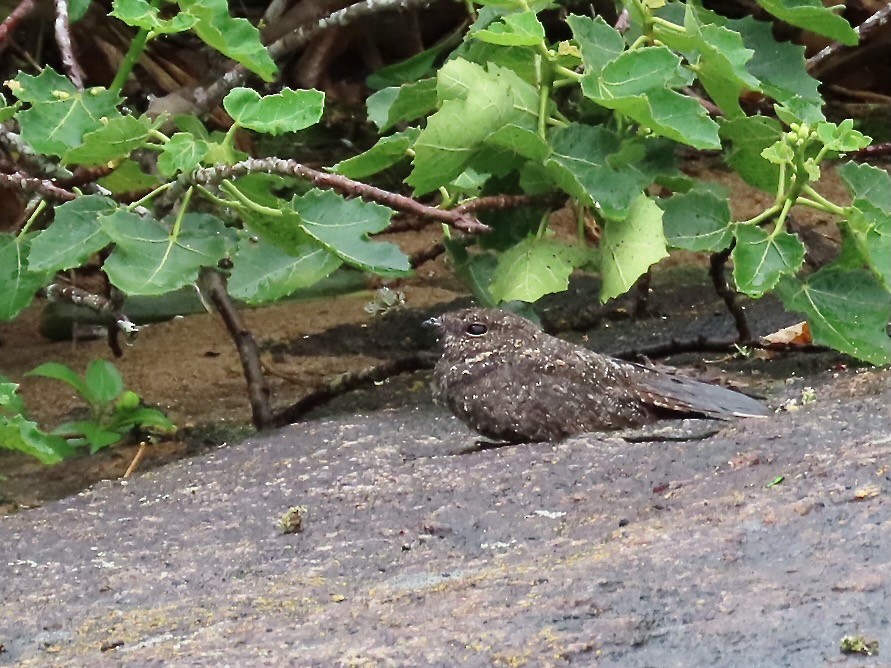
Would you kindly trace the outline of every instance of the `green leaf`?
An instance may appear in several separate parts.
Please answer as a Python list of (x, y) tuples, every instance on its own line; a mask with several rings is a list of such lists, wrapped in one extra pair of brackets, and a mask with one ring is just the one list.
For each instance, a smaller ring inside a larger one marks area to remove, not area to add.
[(33, 234), (15, 236), (5, 233), (0, 233), (0, 321), (11, 320), (30, 304), (36, 291), (46, 285), (51, 276), (50, 272), (33, 272), (28, 269), (26, 260)]
[(493, 308), (499, 304), (492, 294), (490, 288), (499, 260), (494, 254), (488, 252), (470, 254), (464, 245), (453, 239), (445, 239), (443, 242), (451, 260), (455, 273), (471, 290), (478, 304), (487, 308)]
[(832, 7), (826, 7), (818, 0), (756, 0), (759, 5), (774, 16), (787, 23), (824, 36), (848, 46), (855, 46), (859, 40), (857, 34), (847, 21), (835, 12), (844, 10), (844, 4), (839, 4)]
[(176, 426), (166, 415), (159, 410), (143, 406), (138, 406), (134, 408), (116, 410), (112, 426), (123, 431), (128, 431), (135, 427), (144, 430), (170, 435), (176, 433)]
[[(104, 425), (93, 420), (78, 420), (62, 423), (54, 429), (53, 433), (59, 435), (68, 435), (68, 441), (71, 446), (81, 446), (89, 443), (89, 454), (94, 454), (100, 450), (123, 440), (123, 433), (111, 430)], [(80, 435), (79, 437), (70, 435)]]
[(775, 144), (783, 135), (782, 126), (776, 120), (761, 116), (753, 116), (721, 122), (720, 136), (729, 142), (727, 160), (731, 167), (749, 184), (766, 192), (775, 193), (779, 178), (779, 167), (765, 159), (761, 154), (765, 149)]
[(687, 4), (685, 27), (688, 34), (695, 38), (698, 57), (691, 61), (700, 81), (710, 96), (729, 118), (745, 116), (739, 104), (739, 96), (745, 91), (761, 91), (760, 81), (747, 71), (746, 65), (752, 58), (754, 51), (746, 48), (739, 33), (718, 25), (703, 25), (699, 18), (695, 6)]
[(82, 266), (89, 257), (109, 244), (110, 240), (96, 220), (100, 214), (109, 212), (118, 206), (113, 200), (99, 195), (86, 195), (56, 207), (52, 224), (42, 231), (32, 240), (28, 260), (28, 267), (31, 272), (54, 271)]
[(566, 20), (581, 51), (586, 75), (594, 77), (598, 76), (606, 65), (616, 59), (625, 49), (625, 42), (623, 37), (616, 29), (609, 25), (599, 16), (593, 19), (584, 16), (570, 15)]
[(804, 282), (786, 277), (778, 284), (778, 292), (786, 308), (806, 314), (814, 341), (873, 364), (879, 365), (891, 363), (891, 340), (887, 333), (888, 322), (891, 317), (891, 302), (888, 297), (888, 293), (869, 272), (861, 269), (847, 269), (829, 265), (814, 273)]
[(838, 172), (854, 199), (852, 206), (848, 208), (848, 235), (856, 247), (861, 258), (887, 289), (891, 290), (891, 213), (891, 178), (885, 170), (869, 165), (849, 162), (838, 168)]
[(858, 250), (860, 257), (864, 259), (867, 266), (882, 282), (885, 288), (891, 291), (891, 216), (886, 209), (880, 209), (864, 199), (858, 199), (851, 208), (848, 217), (848, 228)]
[(160, 185), (160, 180), (156, 175), (146, 174), (138, 163), (130, 159), (125, 159), (112, 173), (100, 179), (98, 183), (115, 194), (125, 192), (136, 192), (153, 188)]
[(891, 212), (891, 178), (885, 170), (866, 164), (860, 164), (853, 162), (848, 162), (838, 167), (838, 173), (846, 185), (855, 200), (864, 200), (877, 207), (887, 212)]
[(499, 256), (490, 287), (492, 296), (499, 302), (514, 301), (535, 302), (544, 295), (567, 290), (569, 278), (575, 266), (581, 263), (586, 254), (584, 249), (568, 246), (557, 241), (530, 236)]
[(41, 365), (24, 374), (26, 376), (32, 376), (48, 378), (64, 382), (73, 388), (82, 398), (86, 398), (89, 394), (89, 389), (82, 377), (66, 365), (53, 362), (49, 362)]
[(505, 15), (500, 21), (491, 23), (484, 29), (473, 32), (472, 36), (481, 41), (502, 46), (534, 46), (544, 42), (545, 34), (544, 28), (538, 19), (535, 12), (529, 11), (525, 11), (517, 13)]
[(158, 169), (161, 174), (169, 178), (179, 173), (186, 173), (190, 172), (199, 166), (201, 162), (207, 155), (210, 149), (208, 142), (197, 138), (190, 133), (180, 132), (174, 134), (164, 146), (158, 158)]
[(117, 159), (129, 156), (133, 150), (144, 145), (150, 131), (160, 125), (147, 117), (121, 116), (108, 121), (99, 129), (85, 134), (81, 145), (66, 151), (63, 157), (64, 164), (102, 165)]
[(311, 126), (318, 122), (324, 109), (324, 93), (316, 90), (293, 90), (285, 87), (279, 93), (262, 97), (254, 89), (239, 87), (230, 91), (223, 100), (223, 106), (227, 112), (239, 126), (275, 136), (285, 132), (295, 132)]
[(226, 56), (240, 63), (266, 81), (272, 81), (278, 73), (277, 66), (260, 40), (259, 31), (245, 19), (230, 17), (227, 0), (177, 0), (183, 12), (198, 19), (193, 29), (204, 42)]
[(360, 154), (342, 161), (333, 166), (332, 171), (353, 179), (361, 179), (384, 170), (398, 163), (406, 158), (408, 149), (412, 146), (420, 131), (415, 128), (409, 128), (404, 131), (382, 138), (370, 149)]
[(84, 396), (90, 404), (96, 407), (103, 407), (114, 402), (124, 389), (123, 378), (115, 366), (107, 360), (95, 359), (88, 365), (85, 375), (85, 381), (88, 391)]
[(480, 144), (495, 131), (508, 124), (534, 128), (537, 122), (537, 94), (534, 88), (511, 71), (491, 64), (486, 71), (480, 66), (461, 59), (455, 59), (445, 64), (439, 73), (437, 90), (441, 100), (445, 99), (439, 111), (428, 118), (426, 126), (414, 144), (414, 168), (406, 182), (415, 189), (416, 194), (422, 194), (447, 184), (463, 172)]
[(70, 23), (75, 23), (83, 18), (91, 3), (91, 0), (69, 0), (69, 19)]
[(84, 135), (104, 127), (101, 118), (113, 119), (121, 116), (116, 106), (120, 99), (116, 93), (100, 88), (78, 90), (67, 77), (63, 77), (50, 68), (46, 68), (37, 77), (20, 72), (11, 83), (10, 88), (19, 99), (32, 104), (30, 108), (17, 114), (23, 137), (38, 153), (61, 156), (70, 149), (81, 145)]
[(671, 89), (689, 85), (692, 81), (692, 74), (682, 67), (680, 57), (665, 47), (646, 47), (633, 51), (627, 51), (605, 65), (600, 75), (586, 74), (582, 80), (582, 90), (585, 96), (603, 106), (626, 115), (654, 133), (699, 148), (719, 148), (718, 127), (699, 102)]
[(845, 153), (862, 149), (871, 144), (871, 138), (853, 129), (854, 121), (850, 118), (837, 125), (827, 122), (818, 123), (816, 130), (817, 136), (827, 148), (838, 153)]
[(605, 224), (601, 241), (601, 268), (602, 284), (600, 297), (601, 302), (605, 302), (628, 291), (634, 284), (652, 265), (668, 255), (666, 248), (666, 241), (662, 225), (662, 210), (650, 199), (641, 193), (633, 202), (625, 220), (616, 220), (608, 219)]
[(666, 240), (669, 246), (694, 251), (705, 251), (714, 252), (726, 249), (732, 239), (731, 212), (727, 198), (701, 190), (692, 190), (683, 194), (677, 194), (668, 199), (659, 202), (663, 211), (663, 223)]
[(413, 84), (422, 80), (432, 72), (435, 63), (441, 54), (454, 46), (459, 37), (456, 33), (453, 38), (449, 38), (442, 40), (432, 47), (420, 52), (405, 60), (379, 69), (367, 77), (366, 82), (369, 88), (379, 90), (391, 87), (396, 87)]
[(548, 144), (535, 130), (518, 126), (514, 124), (508, 124), (497, 129), (484, 140), (487, 145), (508, 149), (518, 155), (536, 162), (543, 162), (551, 150)]
[(461, 59), (488, 67), (493, 65), (502, 68), (510, 70), (527, 83), (537, 88), (540, 77), (540, 57), (535, 50), (527, 47), (504, 47), (487, 43), (477, 40), (467, 40), (450, 55), (450, 60)]
[[(785, 42), (778, 42), (773, 36), (771, 23), (757, 21), (750, 17), (727, 22), (727, 27), (741, 34), (746, 47), (754, 52), (752, 58), (747, 64), (746, 69), (762, 83), (762, 91), (782, 104), (795, 102), (799, 105), (799, 113), (803, 114), (809, 109), (821, 114), (822, 98), (818, 90), (819, 82), (808, 74), (804, 56), (804, 47)], [(807, 117), (799, 119), (811, 122)]]
[(783, 231), (768, 232), (762, 228), (752, 225), (738, 224), (735, 231), (737, 243), (732, 252), (734, 280), (739, 290), (752, 298), (760, 298), (766, 292), (774, 288), (782, 276), (795, 274), (803, 264), (805, 253), (805, 247), (797, 236)]
[(198, 21), (196, 17), (183, 13), (179, 13), (168, 19), (162, 19), (158, 7), (144, 0), (112, 0), (113, 11), (109, 14), (129, 25), (146, 30), (156, 34), (173, 34), (188, 30), (196, 25)]
[(18, 111), (21, 105), (21, 102), (17, 102), (12, 105), (8, 105), (3, 97), (0, 95), (0, 124), (13, 118)]
[(371, 95), (366, 101), (369, 120), (378, 127), (379, 132), (384, 132), (400, 123), (411, 121), (426, 115), (435, 109), (437, 104), (436, 79), (429, 78), (399, 87), (386, 88)]
[(604, 127), (572, 124), (565, 128), (558, 129), (553, 135), (551, 141), (553, 153), (547, 160), (545, 164), (550, 174), (565, 191), (583, 203), (599, 206), (608, 217), (624, 217), (631, 203), (645, 184), (640, 183), (636, 172), (629, 170), (617, 171), (610, 166), (609, 157), (620, 149), (619, 137)]
[(292, 254), (262, 240), (255, 242), (245, 241), (240, 244), (234, 258), (234, 266), (228, 282), (228, 290), (231, 296), (250, 304), (257, 304), (279, 300), (289, 295), (298, 289), (310, 286), (329, 275), (343, 263), (341, 259), (316, 243), (306, 243)]
[[(42, 432), (36, 423), (27, 419), (24, 415), (24, 405), (16, 391), (19, 385), (9, 382), (0, 382), (0, 448), (22, 452), (37, 459), (44, 465), (53, 465), (73, 453), (63, 438)], [(8, 380), (0, 376), (0, 381)]]
[(171, 235), (165, 226), (151, 218), (143, 218), (122, 208), (99, 218), (101, 226), (117, 246), (102, 266), (112, 283), (129, 295), (160, 295), (195, 282), (202, 267), (215, 266), (233, 244), (233, 235), (218, 218), (207, 214), (185, 214), (178, 236)]
[(389, 224), (392, 210), (378, 204), (365, 202), (358, 199), (346, 200), (333, 192), (314, 189), (300, 197), (295, 197), (291, 203), (301, 218), (301, 228), (348, 264), (383, 275), (404, 275), (412, 271), (407, 256), (393, 243), (369, 240), (368, 235), (384, 230)]

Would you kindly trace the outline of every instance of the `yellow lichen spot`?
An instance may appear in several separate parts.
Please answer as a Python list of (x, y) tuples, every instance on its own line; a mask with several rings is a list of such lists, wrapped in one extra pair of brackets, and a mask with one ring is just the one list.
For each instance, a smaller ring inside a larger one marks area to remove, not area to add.
[(881, 489), (876, 485), (872, 483), (868, 483), (856, 489), (854, 493), (854, 500), (863, 500), (876, 497), (880, 495)]

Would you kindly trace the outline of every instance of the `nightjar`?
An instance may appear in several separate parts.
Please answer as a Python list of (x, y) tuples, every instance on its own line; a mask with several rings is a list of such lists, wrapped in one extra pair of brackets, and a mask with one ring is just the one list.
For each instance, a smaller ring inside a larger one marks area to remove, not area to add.
[(734, 417), (762, 417), (769, 414), (767, 407), (750, 397), (719, 386), (697, 381), (667, 369), (639, 365), (603, 355), (543, 333), (534, 323), (514, 314), (491, 309), (471, 308), (449, 313), (426, 321), (438, 329), (443, 355), (436, 365), (432, 386), (435, 400), (444, 402), (461, 421), (487, 438), (511, 442), (557, 441), (573, 434), (637, 426), (660, 418), (700, 416), (723, 419)]

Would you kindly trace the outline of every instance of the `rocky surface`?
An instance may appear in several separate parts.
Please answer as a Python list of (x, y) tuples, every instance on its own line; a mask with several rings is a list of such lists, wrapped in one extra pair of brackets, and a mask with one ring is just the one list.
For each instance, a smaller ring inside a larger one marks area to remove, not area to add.
[[(761, 666), (886, 665), (891, 648), (891, 434), (891, 372), (828, 369), (809, 378), (817, 402), (769, 418), (724, 424), (718, 433), (701, 440), (629, 442), (613, 435), (585, 435), (557, 444), (533, 444), (471, 451), (475, 438), (429, 401), (425, 373), (388, 382), (390, 391), (352, 395), (315, 420), (144, 474), (128, 481), (102, 482), (80, 495), (0, 519), (3, 601), (0, 605), (0, 665), (319, 666)], [(878, 657), (841, 654), (841, 638), (857, 634), (880, 643)], [(802, 394), (804, 381), (772, 384), (767, 398), (775, 405)], [(282, 534), (278, 523), (289, 508), (301, 506), (302, 532)], [(387, 396), (388, 407), (358, 415), (348, 414), (372, 396)]]

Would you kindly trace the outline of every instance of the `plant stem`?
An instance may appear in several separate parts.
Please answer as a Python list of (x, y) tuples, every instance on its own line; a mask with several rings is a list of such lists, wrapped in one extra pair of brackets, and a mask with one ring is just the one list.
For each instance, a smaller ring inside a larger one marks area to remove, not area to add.
[(808, 184), (802, 188), (802, 192), (810, 197), (810, 200), (800, 197), (795, 201), (813, 208), (821, 209), (827, 212), (842, 216), (846, 216), (846, 209), (839, 206), (828, 200), (824, 197), (811, 186)]
[(30, 227), (46, 207), (47, 205), (46, 200), (40, 200), (36, 207), (23, 226), (19, 236), (26, 234)]
[(224, 181), (219, 184), (220, 189), (231, 195), (242, 204), (249, 209), (258, 213), (277, 217), (281, 217), (284, 213), (280, 210), (264, 206), (252, 200), (243, 193), (230, 181)]
[(207, 199), (223, 208), (232, 208), (244, 211), (249, 209), (239, 201), (231, 200), (218, 197), (207, 188), (203, 186), (198, 186), (198, 192)]
[(191, 185), (186, 192), (181, 203), (171, 234), (172, 240), (176, 240), (179, 235), (183, 218), (187, 211), (189, 202), (194, 189)]
[(144, 51), (149, 37), (150, 31), (146, 29), (140, 29), (134, 38), (109, 88), (109, 90), (116, 92), (120, 92), (128, 79), (137, 61)]
[(161, 193), (171, 188), (176, 183), (172, 181), (167, 183), (166, 183), (153, 190), (138, 200), (130, 204), (126, 207), (128, 211), (133, 211), (146, 203)]
[(741, 221), (737, 224), (744, 225), (759, 225), (767, 219), (774, 215), (782, 209), (780, 203), (776, 203), (756, 216), (745, 221)]
[[(555, 72), (572, 81), (579, 82), (583, 77), (583, 75), (562, 65), (557, 65), (555, 68)], [(555, 87), (560, 82), (555, 82)]]

